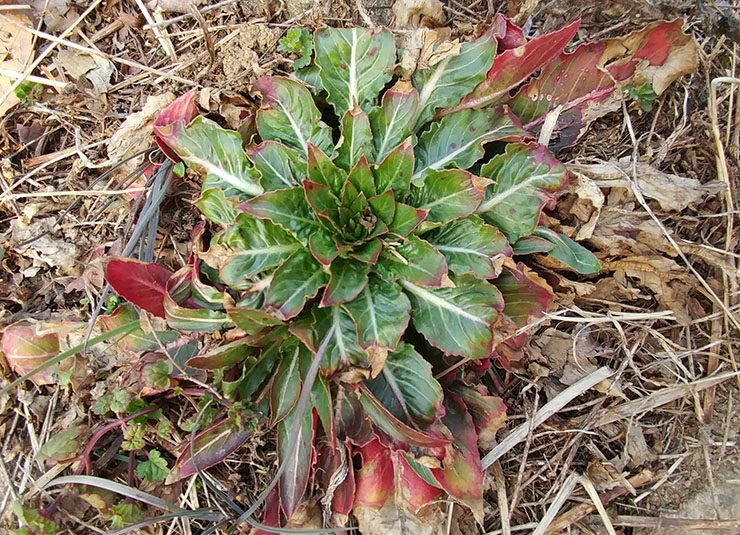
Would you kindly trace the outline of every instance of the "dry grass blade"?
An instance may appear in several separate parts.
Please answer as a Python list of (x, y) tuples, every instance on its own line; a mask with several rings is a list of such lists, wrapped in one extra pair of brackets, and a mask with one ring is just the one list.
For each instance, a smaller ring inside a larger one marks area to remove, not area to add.
[(575, 473), (571, 473), (560, 488), (545, 514), (539, 522), (536, 528), (531, 535), (545, 535), (549, 527), (554, 520), (558, 512), (568, 499), (578, 483), (580, 476)]
[(537, 411), (533, 418), (533, 422), (524, 422), (508, 435), (481, 460), (482, 468), (486, 469), (525, 438), (530, 430), (536, 428), (567, 405), (574, 399), (590, 389), (597, 384), (611, 376), (613, 372), (608, 368), (602, 367), (581, 379), (563, 391)]

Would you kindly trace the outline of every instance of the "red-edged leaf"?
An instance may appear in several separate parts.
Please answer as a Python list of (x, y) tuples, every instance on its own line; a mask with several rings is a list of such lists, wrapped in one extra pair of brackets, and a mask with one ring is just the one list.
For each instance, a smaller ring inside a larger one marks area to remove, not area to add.
[(180, 161), (180, 159), (175, 153), (158, 134), (158, 129), (176, 122), (181, 121), (188, 125), (199, 113), (194, 101), (195, 97), (195, 91), (191, 90), (177, 98), (158, 114), (153, 121), (153, 125), (156, 136), (155, 140), (159, 148), (173, 161)]
[(546, 282), (522, 263), (518, 263), (516, 269), (512, 268), (504, 270), (498, 278), (492, 281), (501, 293), (504, 299), (504, 314), (510, 318), (519, 326), (525, 325), (532, 318), (541, 316), (546, 310), (553, 296), (552, 290)]
[(530, 235), (535, 229), (543, 209), (548, 206), (552, 207), (554, 200), (553, 194), (561, 189), (567, 181), (567, 170), (544, 146), (535, 143), (523, 144), (510, 143), (506, 148), (506, 152), (498, 155), (482, 166), (481, 175), (491, 179), (495, 182), (486, 188), (484, 200), (477, 209), (477, 213), (486, 221), (504, 233), (511, 243), (515, 243), (521, 237)]
[(362, 465), (355, 475), (356, 487), (355, 502), (375, 507), (382, 507), (394, 488), (394, 471), (390, 450), (382, 445), (377, 438), (364, 446), (356, 449), (354, 453), (361, 457)]
[(478, 439), (471, 417), (459, 396), (447, 391), (445, 398), (445, 405), (446, 413), (442, 422), (448, 427), (453, 437), (454, 447), (449, 449), (442, 468), (435, 468), (431, 470), (434, 477), (439, 484), (443, 488), (452, 496), (463, 504), (470, 508), (479, 524), (483, 524), (483, 477), (478, 446)]
[(172, 274), (167, 268), (155, 263), (147, 263), (125, 258), (113, 258), (108, 264), (106, 270), (106, 279), (117, 293), (128, 301), (149, 312), (159, 317), (165, 318), (164, 300), (166, 293), (166, 285)]
[[(27, 322), (20, 322), (9, 326), (4, 330), (2, 340), (2, 352), (15, 373), (22, 376), (42, 364), (50, 358), (58, 354), (60, 350), (59, 338), (57, 333), (51, 333), (43, 335), (38, 335), (35, 326)], [(31, 376), (31, 380), (37, 385), (49, 384), (53, 382), (51, 374), (52, 369), (46, 369)]]
[(249, 346), (250, 340), (246, 337), (241, 339), (217, 346), (213, 349), (205, 353), (198, 355), (187, 360), (186, 365), (193, 368), (204, 370), (214, 370), (229, 367), (242, 361), (246, 358), (250, 351)]
[[(456, 382), (449, 388), (461, 397), (473, 419), (478, 437), (479, 443), (486, 444), (490, 444), (494, 442), (496, 437), (496, 433), (505, 423), (507, 418), (506, 411), (506, 406), (501, 398), (497, 396), (491, 396), (487, 393), (481, 393), (477, 389), (459, 382)], [(485, 390), (481, 385), (480, 389)]]
[(538, 37), (517, 48), (506, 50), (495, 57), (491, 68), (488, 72), (485, 80), (479, 84), (471, 94), (465, 97), (459, 105), (454, 108), (444, 111), (445, 115), (464, 109), (479, 108), (490, 104), (507, 95), (508, 91), (525, 80), (533, 73), (558, 56), (564, 49), (567, 43), (575, 34), (580, 22), (578, 20), (555, 32)]
[(361, 405), (373, 423), (382, 431), (398, 442), (416, 446), (431, 448), (436, 448), (443, 447), (450, 442), (446, 439), (421, 432), (407, 425), (399, 420), (388, 411), (375, 397), (364, 384), (359, 387)]
[(185, 441), (185, 448), (176, 461), (165, 483), (170, 484), (195, 474), (197, 465), (200, 470), (205, 470), (223, 461), (252, 436), (256, 421), (251, 413), (245, 414), (241, 424), (237, 426), (228, 418), (217, 422), (198, 434), (194, 440), (195, 457), (190, 456), (190, 440)]

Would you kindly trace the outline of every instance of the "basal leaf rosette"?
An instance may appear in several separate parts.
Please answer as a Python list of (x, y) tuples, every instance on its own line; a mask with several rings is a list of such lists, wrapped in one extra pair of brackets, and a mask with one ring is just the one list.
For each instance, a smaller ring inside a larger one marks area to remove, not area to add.
[[(600, 101), (618, 86), (593, 76), (578, 89), (581, 99), (571, 99), (558, 78), (538, 81), (533, 72), (568, 74), (569, 65), (594, 67), (605, 58), (584, 47), (566, 56), (562, 51), (578, 23), (527, 42), (520, 28), (498, 15), (489, 31), (403, 78), (393, 37), (388, 29), (317, 29), (312, 64), (302, 69), (312, 85), (277, 75), (256, 80), (251, 92), (260, 105), (240, 135), (203, 116), (193, 117), (193, 95), (187, 95), (154, 127), (159, 142), (203, 178), (203, 190), (196, 204), (212, 225), (194, 232), (191, 263), (175, 273), (158, 277), (160, 288), (147, 299), (148, 310), (161, 311), (171, 327), (185, 332), (227, 331), (227, 344), (188, 361), (200, 370), (221, 370), (218, 385), (225, 399), (252, 403), (277, 430), (278, 457), (287, 468), (266, 502), (263, 523), (283, 527), (308, 495), (323, 493), (331, 513), (357, 516), (363, 532), (374, 519), (411, 526), (431, 525), (445, 515), (437, 501), (447, 495), (483, 521), (483, 495), (479, 445), (491, 444), (505, 417), (505, 407), (479, 380), (493, 359), (507, 365), (520, 358), (523, 339), (513, 334), (549, 307), (553, 290), (533, 271), (527, 255), (545, 252), (581, 274), (599, 271), (597, 258), (567, 237), (542, 226), (542, 211), (552, 207), (568, 179), (567, 169), (532, 134), (557, 101), (565, 114), (580, 116), (583, 103)], [(659, 23), (636, 38), (633, 54), (646, 59), (652, 33), (665, 27)], [(627, 80), (637, 64), (631, 56), (621, 59), (619, 81)], [(310, 388), (310, 410), (298, 414), (300, 390)], [(320, 375), (309, 385), (309, 369), (321, 347)], [(525, 83), (529, 102), (511, 91)], [(292, 429), (297, 429), (297, 447), (288, 448)], [(109, 281), (127, 298), (126, 284)], [(133, 266), (147, 280), (151, 270)]]

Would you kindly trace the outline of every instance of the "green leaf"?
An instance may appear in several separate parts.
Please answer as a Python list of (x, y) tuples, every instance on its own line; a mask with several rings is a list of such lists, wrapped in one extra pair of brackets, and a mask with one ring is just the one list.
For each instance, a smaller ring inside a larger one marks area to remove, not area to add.
[(19, 501), (15, 501), (12, 506), (12, 510), (18, 521), (22, 527), (11, 530), (14, 535), (56, 535), (57, 531), (55, 522), (42, 516), (38, 510), (31, 508), (24, 507)]
[(218, 188), (212, 188), (204, 191), (195, 203), (203, 214), (214, 223), (225, 227), (232, 224), (237, 214), (232, 202), (226, 198), (223, 190)]
[(484, 358), (492, 354), (493, 338), (492, 328), (504, 304), (500, 293), (495, 286), (468, 275), (450, 277), (456, 287), (424, 288), (403, 280), (401, 284), (408, 294), (412, 304), (412, 320), (415, 327), (433, 345), (443, 351), (469, 358)]
[(280, 264), (302, 246), (287, 232), (270, 221), (258, 219), (250, 214), (243, 213), (237, 217), (235, 226), (229, 228), (224, 235), (222, 240), (228, 247), (213, 245), (208, 253), (202, 255), (202, 259), (210, 266), (219, 270), (219, 277), (230, 286), (238, 288), (243, 285), (245, 280)]
[(388, 354), (383, 370), (378, 376), (366, 383), (369, 389), (378, 401), (397, 418), (413, 426), (429, 424), (443, 415), (442, 401), (443, 397), (442, 388), (434, 378), (432, 372), (432, 366), (409, 344), (401, 343), (396, 351)]
[(539, 317), (545, 311), (553, 296), (552, 290), (544, 280), (538, 276), (523, 264), (519, 263), (516, 269), (506, 269), (492, 282), (499, 290), (506, 304), (502, 312), (520, 326), (526, 325), (531, 318)]
[(440, 121), (433, 123), (427, 132), (422, 133), (415, 151), (416, 169), (411, 181), (421, 181), (429, 170), (438, 170), (450, 167), (458, 169), (467, 169), (484, 155), (483, 144), (497, 140), (515, 140), (528, 135), (521, 127), (517, 118), (506, 109), (465, 110), (445, 117)]
[(396, 206), (393, 193), (390, 189), (384, 193), (369, 198), (368, 202), (374, 214), (382, 221), (387, 224), (391, 224), (394, 219)]
[[(214, 370), (222, 368), (231, 367), (247, 358), (250, 349), (248, 346), (249, 338), (241, 338), (224, 344), (218, 345), (206, 352), (189, 358), (186, 362), (186, 366), (203, 370)], [(243, 312), (249, 309), (230, 309), (228, 316), (232, 323), (234, 318), (239, 316), (238, 313), (233, 315), (234, 310)], [(255, 332), (254, 323), (250, 323), (240, 316), (242, 324), (247, 323), (251, 331)], [(267, 316), (264, 312), (254, 311), (254, 312)], [(280, 323), (273, 319), (275, 325)], [(261, 324), (259, 327), (264, 328)]]
[(494, 183), (486, 188), (485, 199), (478, 208), (477, 212), (484, 220), (500, 229), (513, 244), (521, 237), (530, 235), (534, 230), (539, 220), (543, 207), (553, 199), (552, 194), (560, 189), (566, 183), (566, 168), (541, 145), (531, 144), (508, 144), (505, 153), (495, 157), (482, 167), (481, 175), (492, 179)]
[(302, 240), (306, 239), (312, 234), (319, 230), (319, 225), (310, 206), (307, 202), (303, 188), (299, 187), (272, 191), (251, 199), (239, 205), (238, 209), (251, 214), (261, 219), (268, 219)]
[(546, 239), (535, 236), (527, 236), (519, 239), (512, 245), (513, 251), (515, 255), (526, 255), (536, 253), (546, 253), (552, 250), (556, 246)]
[(256, 393), (266, 378), (273, 373), (273, 369), (280, 356), (280, 346), (284, 338), (289, 335), (284, 328), (278, 328), (271, 331), (270, 336), (264, 343), (259, 358), (255, 361), (247, 364), (244, 369), (243, 375), (235, 389), (238, 392), (240, 399), (248, 399)]
[(261, 194), (263, 190), (257, 181), (256, 171), (250, 166), (242, 146), (242, 139), (239, 133), (221, 128), (216, 122), (199, 115), (186, 127), (183, 120), (155, 128), (157, 135), (192, 169), (205, 173), (204, 190), (215, 187), (222, 189), (227, 196), (249, 197)]
[(253, 334), (268, 326), (274, 326), (282, 324), (280, 320), (260, 310), (243, 307), (227, 308), (227, 314), (229, 318), (235, 325), (249, 334)]
[(649, 82), (645, 82), (638, 88), (633, 85), (629, 85), (625, 87), (625, 90), (630, 97), (639, 104), (644, 112), (648, 112), (651, 110), (652, 104), (658, 97), (653, 88), (652, 84)]
[(117, 414), (125, 413), (130, 404), (132, 400), (132, 396), (128, 391), (124, 390), (116, 390), (113, 395), (112, 399), (110, 403), (110, 409)]
[(310, 344), (313, 351), (317, 349), (318, 345), (325, 337), (333, 326), (335, 327), (333, 335), (329, 340), (324, 358), (321, 365), (322, 369), (327, 376), (331, 376), (334, 372), (353, 366), (365, 368), (369, 367), (367, 353), (358, 345), (357, 330), (355, 324), (347, 312), (340, 306), (335, 306), (323, 308), (314, 307), (312, 313), (314, 321), (311, 331), (311, 339)]
[(595, 273), (601, 270), (601, 265), (597, 258), (589, 251), (565, 235), (540, 226), (535, 229), (534, 236), (544, 238), (556, 246), (549, 253), (550, 255), (582, 274), (588, 274)]
[(318, 30), (315, 37), (316, 63), (319, 67), (323, 86), (328, 92), (327, 101), (332, 104), (338, 117), (342, 117), (347, 111), (357, 106), (367, 111), (375, 103), (378, 94), (392, 76), (390, 69), (395, 62), (395, 49), (393, 37), (388, 29), (373, 29), (351, 28), (342, 29), (326, 28)]
[(348, 177), (347, 172), (336, 166), (326, 154), (317, 146), (309, 144), (308, 149), (308, 179), (313, 182), (328, 187), (332, 194), (337, 197), (341, 197), (343, 189)]
[(148, 387), (159, 391), (168, 389), (170, 386), (170, 375), (173, 371), (173, 364), (168, 360), (164, 359), (160, 359), (154, 362), (146, 364), (142, 367), (141, 376), (144, 384)]
[(338, 305), (352, 301), (363, 289), (368, 283), (368, 274), (370, 270), (370, 264), (351, 259), (340, 259), (334, 260), (331, 265), (331, 276), (327, 287), (324, 292), (320, 305), (324, 307)]
[(348, 253), (351, 257), (363, 262), (373, 265), (375, 265), (379, 256), (383, 246), (379, 238), (375, 238), (356, 248), (352, 252)]
[(484, 223), (479, 217), (472, 215), (465, 218), (456, 220), (424, 234), (424, 238), (434, 247), (444, 255), (450, 269), (458, 275), (471, 273), (477, 277), (487, 279), (496, 277), (501, 270), (496, 261), (502, 257), (511, 257), (513, 253), (506, 239), (499, 230)]
[(368, 284), (362, 291), (357, 298), (347, 304), (346, 309), (357, 325), (360, 345), (365, 348), (376, 345), (394, 350), (406, 329), (410, 318), (410, 302), (397, 283), (388, 283), (376, 277), (371, 276)]
[(305, 248), (297, 251), (280, 266), (274, 273), (272, 281), (266, 295), (265, 308), (269, 310), (279, 319), (287, 320), (297, 315), (302, 309), (306, 300), (315, 296), (321, 287), (327, 283), (328, 277), (321, 266)]
[(349, 173), (348, 177), (348, 181), (353, 185), (368, 198), (376, 195), (376, 189), (374, 177), (366, 158), (363, 155), (354, 166)]
[(329, 266), (332, 262), (339, 254), (340, 250), (330, 233), (320, 228), (309, 237), (309, 247), (313, 255), (322, 265)]
[(310, 32), (303, 28), (292, 28), (287, 31), (286, 36), (279, 40), (278, 49), (281, 52), (296, 54), (300, 56), (293, 62), (293, 69), (298, 70), (310, 64), (313, 47), (313, 40)]
[(163, 458), (158, 450), (154, 449), (148, 453), (148, 460), (139, 463), (136, 468), (137, 475), (141, 478), (151, 481), (162, 481), (166, 479), (169, 474), (169, 470), (166, 459)]
[(172, 328), (184, 331), (193, 331), (212, 332), (225, 327), (228, 323), (228, 318), (224, 312), (202, 308), (188, 308), (184, 306), (192, 296), (191, 268), (186, 266), (174, 274), (167, 286), (167, 292), (164, 299), (165, 316), (168, 324)]
[(140, 521), (143, 515), (143, 512), (141, 507), (135, 503), (120, 503), (115, 505), (111, 508), (113, 513), (110, 519), (112, 528), (117, 529), (123, 528), (129, 525), (134, 524)]
[(273, 424), (280, 421), (288, 415), (298, 401), (301, 389), (301, 381), (299, 373), (299, 355), (300, 345), (296, 343), (282, 351), (282, 357), (276, 374), (275, 374), (270, 392), (270, 411), (271, 421)]
[(419, 108), (415, 131), (433, 117), (436, 109), (456, 105), (481, 82), (486, 78), (487, 71), (491, 68), (496, 51), (496, 42), (490, 33), (475, 41), (461, 44), (459, 56), (449, 56), (427, 69), (417, 70), (412, 76), (413, 85), (419, 92)]
[(364, 155), (368, 161), (373, 162), (372, 143), (373, 139), (367, 114), (358, 107), (347, 111), (342, 118), (341, 125), (341, 132), (342, 136), (337, 146), (337, 155), (335, 160), (336, 164), (345, 170), (350, 171), (360, 159), (360, 157)]
[(321, 115), (314, 103), (312, 95), (305, 86), (298, 82), (280, 77), (264, 77), (257, 80), (254, 85), (254, 91), (262, 96), (262, 107), (258, 110), (256, 119), (257, 129), (262, 139), (279, 141), (297, 150), (305, 158), (308, 153), (308, 144), (312, 143), (323, 150), (332, 150), (331, 129), (321, 121)]
[(401, 236), (406, 236), (419, 226), (427, 217), (428, 211), (416, 208), (400, 202), (396, 204), (396, 209), (393, 222), (389, 226), (389, 232)]
[(121, 448), (128, 451), (135, 451), (144, 448), (145, 444), (144, 437), (146, 433), (146, 426), (143, 424), (133, 424), (126, 427), (123, 434), (124, 440), (121, 444)]
[(58, 433), (53, 435), (47, 442), (42, 445), (36, 456), (36, 460), (42, 462), (48, 460), (57, 462), (74, 457), (75, 453), (80, 449), (80, 442), (88, 430), (86, 426), (76, 426), (71, 428), (63, 430)]
[(419, 99), (419, 93), (407, 82), (398, 82), (384, 93), (379, 107), (373, 109), (369, 115), (370, 125), (372, 130), (375, 161), (382, 161), (399, 144), (413, 134), (412, 128), (417, 111)]
[(411, 142), (411, 138), (407, 138), (404, 142), (394, 148), (376, 168), (375, 175), (376, 191), (382, 193), (389, 189), (393, 190), (395, 198), (400, 201), (404, 199), (409, 191), (410, 183), (414, 168), (414, 155)]
[(269, 191), (297, 186), (306, 178), (306, 162), (297, 151), (275, 141), (265, 141), (256, 147), (247, 150), (247, 156), (261, 175), (260, 183), (265, 190)]
[[(117, 338), (116, 345), (123, 350), (137, 353), (158, 348), (160, 343), (166, 343), (174, 340), (180, 335), (172, 331), (156, 331), (156, 337), (152, 334), (147, 334), (139, 326), (127, 335)], [(107, 316), (101, 316), (100, 320), (103, 324), (106, 330), (110, 331), (123, 325), (138, 320), (139, 315), (134, 306), (129, 303), (124, 303), (116, 308), (113, 313)]]
[(454, 219), (464, 217), (475, 211), (483, 199), (484, 193), (482, 182), (467, 171), (455, 169), (440, 171), (427, 171), (423, 187), (413, 187), (408, 202), (412, 205), (427, 212), (426, 220), (439, 223), (445, 223)]
[[(387, 281), (402, 279), (424, 286), (439, 286), (447, 272), (447, 266), (443, 255), (436, 250), (427, 242), (416, 236), (411, 235), (396, 246), (386, 244), (376, 266), (376, 273)], [(395, 254), (390, 252), (392, 247)]]
[(306, 198), (317, 216), (320, 223), (332, 234), (339, 233), (339, 218), (338, 209), (340, 202), (332, 192), (328, 186), (309, 180), (304, 180), (303, 187)]

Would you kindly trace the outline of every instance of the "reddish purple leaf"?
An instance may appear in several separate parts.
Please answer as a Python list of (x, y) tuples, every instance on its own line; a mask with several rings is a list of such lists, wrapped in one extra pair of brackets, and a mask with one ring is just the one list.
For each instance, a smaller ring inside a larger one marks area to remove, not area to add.
[(377, 438), (363, 447), (355, 449), (354, 453), (360, 455), (362, 462), (362, 466), (357, 472), (355, 478), (356, 483), (355, 502), (378, 508), (382, 507), (394, 488), (394, 472), (390, 450), (382, 445)]
[(590, 121), (618, 108), (621, 104), (618, 99), (608, 102), (604, 102), (616, 88), (615, 81), (621, 86), (631, 83), (638, 85), (649, 81), (658, 95), (671, 83), (681, 75), (693, 72), (697, 65), (695, 45), (691, 36), (682, 33), (683, 20), (671, 22), (660, 21), (649, 25), (624, 37), (583, 44), (570, 54), (561, 54), (544, 67), (538, 77), (523, 86), (509, 102), (512, 109), (529, 128), (539, 125), (549, 111), (559, 106), (563, 106), (556, 128), (560, 133), (559, 148), (573, 143)]
[(498, 12), (495, 17), (490, 31), (497, 41), (497, 53), (501, 54), (503, 52), (510, 49), (516, 48), (525, 44), (526, 40), (523, 30), (515, 24), (507, 17)]
[[(508, 91), (524, 81), (533, 73), (555, 58), (564, 50), (565, 46), (575, 33), (581, 21), (576, 21), (556, 32), (540, 36), (519, 47), (506, 50), (495, 57), (492, 67), (487, 74), (487, 78), (476, 87), (474, 91), (463, 99), (461, 103), (453, 108), (443, 110), (442, 115), (447, 115), (464, 109), (479, 108), (490, 104), (507, 95)], [(510, 37), (516, 39), (512, 30)]]
[(396, 473), (398, 477), (397, 491), (400, 499), (408, 511), (416, 515), (423, 512), (423, 508), (435, 500), (439, 498), (444, 491), (438, 487), (431, 485), (421, 477), (413, 470), (404, 456), (400, 451), (395, 451), (393, 456)]
[(437, 483), (456, 499), (471, 509), (477, 521), (482, 525), (483, 519), (483, 477), (478, 446), (478, 439), (472, 419), (460, 397), (448, 391), (445, 400), (446, 415), (442, 418), (444, 425), (448, 427), (453, 437), (454, 447), (449, 449), (442, 468), (436, 468), (431, 471)]
[[(280, 511), (281, 507), (280, 503), (280, 499), (277, 487), (275, 487), (267, 496), (264, 502), (262, 524), (268, 526), (280, 527)], [(278, 533), (271, 531), (266, 531), (258, 528), (253, 535), (279, 535)]]
[(197, 473), (195, 466), (202, 470), (209, 468), (223, 461), (252, 436), (254, 428), (253, 414), (245, 415), (240, 426), (236, 425), (231, 419), (227, 418), (212, 425), (197, 435), (194, 440), (195, 457), (191, 459), (190, 450), (190, 440), (186, 441), (185, 448), (176, 461), (165, 483), (170, 484)]
[[(58, 354), (60, 350), (58, 334), (54, 333), (38, 335), (35, 326), (27, 322), (20, 322), (9, 326), (4, 330), (2, 340), (2, 351), (8, 363), (16, 374), (22, 376), (42, 364), (50, 358)], [(30, 379), (37, 385), (49, 384), (53, 382), (51, 374), (52, 369), (47, 369), (33, 375)]]
[(181, 160), (166, 143), (160, 134), (160, 129), (176, 122), (181, 121), (187, 124), (200, 114), (194, 102), (195, 96), (195, 91), (191, 90), (177, 98), (156, 116), (153, 123), (154, 131), (156, 136), (155, 140), (158, 146), (165, 154), (170, 159), (176, 162)]
[(179, 97), (171, 103), (157, 115), (153, 122), (155, 133), (158, 128), (172, 124), (178, 121), (182, 121), (187, 124), (195, 118), (199, 113), (194, 101), (196, 91), (192, 90)]
[(108, 264), (106, 270), (106, 279), (121, 297), (158, 317), (165, 317), (164, 301), (166, 293), (166, 285), (172, 273), (164, 267), (155, 263), (147, 263), (125, 258), (114, 258)]

